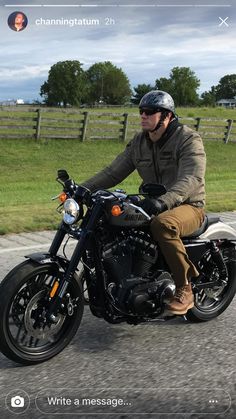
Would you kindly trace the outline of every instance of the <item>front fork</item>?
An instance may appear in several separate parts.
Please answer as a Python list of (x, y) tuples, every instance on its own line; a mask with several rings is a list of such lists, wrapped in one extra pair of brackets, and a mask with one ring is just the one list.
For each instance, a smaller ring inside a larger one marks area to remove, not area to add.
[[(66, 293), (68, 287), (73, 278), (78, 265), (81, 258), (86, 248), (87, 243), (91, 234), (93, 231), (98, 219), (100, 218), (103, 209), (101, 205), (97, 204), (93, 209), (88, 211), (82, 223), (80, 228), (77, 232), (73, 232), (73, 237), (79, 240), (75, 248), (70, 261), (66, 269), (64, 277), (60, 282), (57, 290), (55, 296), (51, 299), (48, 314), (49, 319), (53, 322), (56, 321), (56, 314), (62, 305), (62, 300)], [(67, 232), (68, 232), (68, 228), (63, 221), (56, 235), (49, 250), (50, 255), (52, 258), (55, 257)], [(71, 229), (70, 232), (71, 235)]]

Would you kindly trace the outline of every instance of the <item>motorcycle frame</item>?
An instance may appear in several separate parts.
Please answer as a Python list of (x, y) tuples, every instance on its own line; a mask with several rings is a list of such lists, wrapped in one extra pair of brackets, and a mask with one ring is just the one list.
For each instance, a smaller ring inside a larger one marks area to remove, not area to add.
[[(99, 254), (100, 248), (94, 233), (95, 228), (104, 211), (105, 204), (105, 200), (101, 198), (95, 204), (92, 209), (88, 208), (87, 212), (83, 219), (79, 229), (74, 229), (62, 221), (54, 237), (48, 253), (36, 253), (26, 256), (28, 258), (40, 264), (50, 263), (55, 265), (58, 270), (63, 270), (64, 276), (60, 282), (56, 295), (50, 303), (49, 317), (54, 315), (59, 308), (65, 295), (68, 286), (74, 276), (81, 259), (84, 263), (85, 276), (86, 281), (91, 283), (90, 269), (87, 265), (87, 255), (85, 250), (90, 250), (92, 251), (96, 277), (96, 287), (91, 291), (87, 282), (90, 303), (90, 308), (93, 314), (105, 318), (108, 314), (106, 307), (106, 298), (105, 280), (101, 254)], [(236, 246), (236, 238), (233, 229), (223, 223), (215, 223), (220, 224), (218, 230), (214, 225), (209, 227), (201, 236), (192, 239), (184, 238), (183, 243), (193, 263), (200, 260), (203, 254), (210, 248), (212, 243), (224, 242), (224, 246)], [(78, 240), (70, 260), (57, 254), (66, 235), (67, 234)], [(219, 230), (222, 231), (222, 225), (225, 232), (225, 238), (220, 240), (216, 237)], [(97, 310), (93, 310), (93, 305)], [(127, 318), (132, 317), (127, 314)], [(207, 233), (209, 229), (210, 233)]]

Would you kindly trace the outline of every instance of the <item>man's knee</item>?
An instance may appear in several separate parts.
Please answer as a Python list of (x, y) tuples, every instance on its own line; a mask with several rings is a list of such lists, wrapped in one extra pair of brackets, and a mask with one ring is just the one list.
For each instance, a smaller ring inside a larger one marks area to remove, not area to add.
[(152, 235), (155, 241), (162, 241), (163, 239), (167, 239), (174, 238), (179, 236), (179, 231), (178, 224), (173, 221), (175, 220), (170, 220), (169, 217), (164, 217), (162, 213), (162, 217), (159, 216), (159, 215), (155, 217), (152, 221), (150, 226)]

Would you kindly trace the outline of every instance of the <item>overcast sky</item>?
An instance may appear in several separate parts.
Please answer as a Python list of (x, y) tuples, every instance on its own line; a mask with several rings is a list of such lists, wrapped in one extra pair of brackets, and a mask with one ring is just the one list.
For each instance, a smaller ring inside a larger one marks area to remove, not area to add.
[[(67, 7), (34, 7), (42, 4), (46, 6), (65, 5), (62, 0), (41, 1), (17, 0), (0, 2), (0, 101), (21, 98), (27, 100), (40, 99), (39, 93), (41, 84), (46, 80), (51, 65), (64, 60), (78, 60), (84, 64), (84, 70), (96, 62), (109, 60), (125, 71), (133, 87), (140, 83), (154, 84), (157, 78), (168, 77), (171, 69), (176, 66), (188, 66), (193, 70), (201, 81), (199, 93), (209, 89), (213, 85), (217, 84), (220, 78), (227, 74), (236, 73), (236, 0), (206, 0), (204, 6), (200, 6), (204, 1), (158, 0), (142, 0), (76, 0), (67, 0)], [(20, 32), (15, 32), (8, 27), (7, 20), (9, 15), (16, 11), (21, 11), (27, 15), (28, 25), (26, 29)], [(36, 22), (48, 23), (50, 19), (69, 20), (71, 26), (65, 25), (37, 25)], [(84, 19), (93, 19), (100, 24), (90, 25), (73, 25), (73, 19)], [(226, 20), (227, 26), (219, 19)], [(100, 7), (90, 7), (96, 4)]]

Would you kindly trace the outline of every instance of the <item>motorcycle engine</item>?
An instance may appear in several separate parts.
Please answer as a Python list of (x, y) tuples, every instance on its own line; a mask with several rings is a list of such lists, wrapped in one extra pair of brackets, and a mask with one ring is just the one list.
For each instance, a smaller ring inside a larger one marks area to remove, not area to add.
[(175, 289), (174, 283), (169, 273), (162, 270), (157, 271), (156, 264), (158, 256), (158, 252), (156, 244), (154, 243), (149, 234), (142, 231), (132, 231), (132, 233), (125, 232), (114, 240), (105, 245), (103, 249), (103, 263), (107, 276), (107, 290), (115, 305), (117, 307), (128, 314), (146, 315), (160, 311), (164, 302), (173, 296)]

